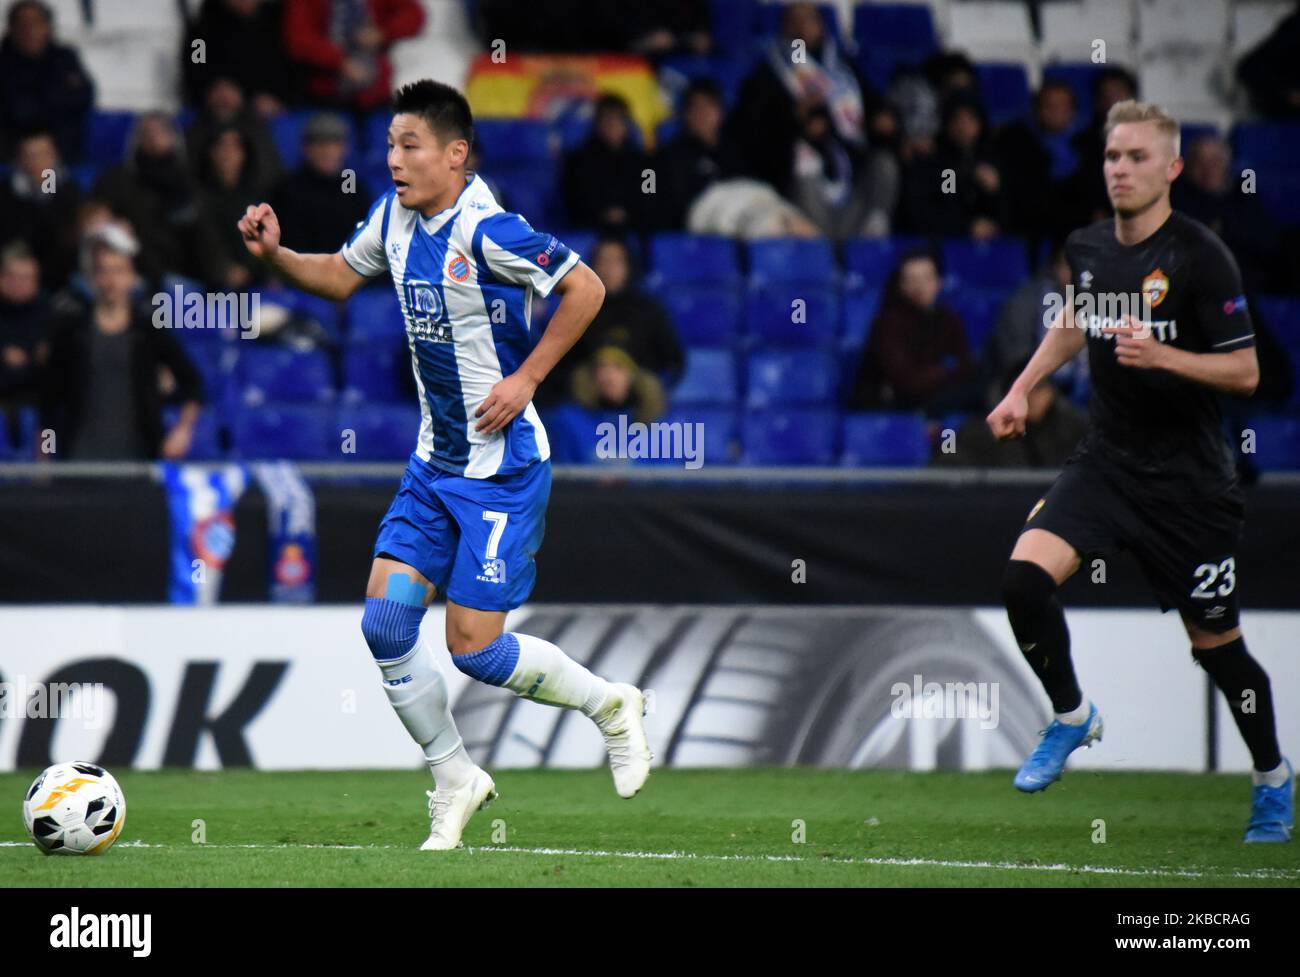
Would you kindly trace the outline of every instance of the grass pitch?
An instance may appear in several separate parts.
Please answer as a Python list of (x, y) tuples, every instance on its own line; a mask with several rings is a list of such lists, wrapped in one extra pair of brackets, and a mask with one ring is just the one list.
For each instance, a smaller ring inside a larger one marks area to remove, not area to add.
[[(270, 772), (121, 772), (129, 815), (122, 836), (108, 854), (90, 858), (44, 857), (27, 841), (20, 817), (21, 799), (36, 771), (0, 775), (0, 800), (9, 798), (11, 816), (0, 821), (0, 886), (1081, 886), (1094, 887), (1227, 886), (1300, 887), (1300, 840), (1286, 845), (1242, 845), (1251, 789), (1246, 776), (1072, 772), (1042, 794), (1024, 796), (1013, 790), (1009, 770), (975, 774), (758, 768), (739, 770), (656, 769), (642, 794), (628, 802), (615, 795), (608, 771), (494, 770), (501, 799), (470, 822), (462, 851), (430, 854), (416, 850), (427, 833), (424, 790), (431, 785), (425, 771)], [(207, 842), (197, 844), (195, 820), (202, 820)]]

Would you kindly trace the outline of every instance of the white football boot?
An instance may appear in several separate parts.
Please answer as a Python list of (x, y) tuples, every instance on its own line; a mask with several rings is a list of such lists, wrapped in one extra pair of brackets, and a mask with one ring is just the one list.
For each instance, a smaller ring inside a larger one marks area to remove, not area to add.
[(430, 834), (420, 849), (426, 851), (451, 850), (461, 846), (461, 838), (463, 830), (475, 812), (487, 808), (499, 796), (492, 778), (480, 767), (467, 783), (458, 788), (426, 791), (429, 801), (428, 809), (431, 820)]
[(654, 757), (649, 748), (643, 719), (646, 709), (645, 695), (634, 686), (626, 683), (612, 683), (616, 695), (610, 703), (592, 718), (604, 738), (616, 789), (621, 797), (631, 798), (643, 787), (650, 773), (650, 764)]

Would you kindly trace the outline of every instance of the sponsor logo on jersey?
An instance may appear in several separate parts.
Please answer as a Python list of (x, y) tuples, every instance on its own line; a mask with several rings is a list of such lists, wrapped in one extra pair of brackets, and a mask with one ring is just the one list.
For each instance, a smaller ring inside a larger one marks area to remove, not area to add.
[(538, 254), (536, 261), (539, 266), (544, 267), (548, 266), (552, 256), (556, 250), (559, 244), (558, 239), (554, 236), (550, 236), (546, 249), (542, 252)]
[(448, 322), (440, 288), (427, 281), (414, 280), (403, 283), (406, 317), (410, 334), (415, 338), (448, 343), (453, 342), (452, 329)]
[(462, 255), (454, 252), (447, 265), (447, 274), (453, 281), (460, 282), (464, 282), (469, 278), (470, 270), (470, 266), (468, 260)]
[(1141, 291), (1148, 299), (1152, 308), (1160, 305), (1167, 295), (1170, 285), (1168, 277), (1161, 269), (1157, 268), (1144, 278), (1141, 287)]
[(1240, 295), (1225, 301), (1222, 306), (1224, 315), (1230, 315), (1240, 311), (1245, 311), (1247, 308), (1247, 301), (1245, 295)]

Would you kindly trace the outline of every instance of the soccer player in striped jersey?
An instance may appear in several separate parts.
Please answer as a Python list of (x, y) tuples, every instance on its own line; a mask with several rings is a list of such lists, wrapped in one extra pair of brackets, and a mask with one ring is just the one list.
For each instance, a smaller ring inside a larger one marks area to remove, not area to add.
[[(250, 206), (238, 224), (249, 250), (297, 288), (343, 301), (370, 279), (390, 274), (403, 315), (422, 414), (418, 443), (376, 541), (361, 625), (396, 713), (423, 750), (436, 786), (428, 793), (431, 828), (424, 850), (455, 849), (471, 815), (497, 797), (493, 779), (468, 757), (450, 711), (445, 681), (419, 627), (426, 609), (439, 590), (446, 596), (446, 641), (456, 667), (475, 680), (501, 686), (538, 703), (581, 710), (602, 732), (618, 794), (631, 798), (645, 784), (651, 759), (644, 728), (645, 697), (635, 686), (598, 677), (545, 639), (504, 630), (506, 613), (524, 603), (532, 589), (551, 479), (547, 434), (531, 401), (537, 387), (585, 330), (603, 302), (604, 287), (578, 254), (499, 205), (483, 180), (465, 168), (474, 129), (468, 102), (456, 89), (426, 79), (401, 88), (393, 98), (388, 160), (394, 186), (381, 196), (338, 253), (302, 255), (280, 246), (280, 227), (269, 205)], [(529, 328), (533, 295), (560, 294), (561, 302), (540, 339)]]

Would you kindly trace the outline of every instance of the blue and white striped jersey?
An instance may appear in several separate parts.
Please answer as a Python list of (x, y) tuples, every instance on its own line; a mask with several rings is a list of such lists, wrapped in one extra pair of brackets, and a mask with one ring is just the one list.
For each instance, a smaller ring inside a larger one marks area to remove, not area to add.
[(340, 253), (352, 268), (369, 278), (390, 271), (404, 319), (423, 414), (416, 455), (444, 470), (473, 479), (512, 474), (551, 456), (546, 432), (531, 402), (503, 431), (488, 436), (475, 431), (475, 412), (496, 382), (516, 371), (535, 344), (530, 331), (533, 292), (545, 297), (580, 258), (553, 236), (535, 231), (521, 216), (503, 210), (484, 181), (474, 175), (452, 206), (429, 219), (400, 205), (392, 189), (378, 200)]

